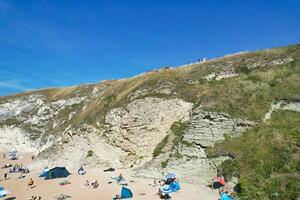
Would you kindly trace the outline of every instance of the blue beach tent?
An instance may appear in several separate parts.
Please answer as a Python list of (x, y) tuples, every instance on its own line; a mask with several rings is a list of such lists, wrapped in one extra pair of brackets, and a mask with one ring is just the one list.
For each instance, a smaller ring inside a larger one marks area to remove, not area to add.
[(121, 194), (121, 199), (123, 199), (132, 198), (133, 196), (133, 194), (130, 189), (126, 187), (122, 187)]
[(39, 177), (46, 177), (48, 172), (49, 172), (49, 168), (47, 167), (45, 167)]
[(6, 197), (5, 196), (9, 193), (11, 192), (5, 190), (4, 188), (0, 186), (0, 198)]
[(64, 167), (56, 167), (49, 170), (49, 171), (45, 173), (45, 179), (52, 179), (66, 177), (70, 175), (70, 174), (66, 168)]

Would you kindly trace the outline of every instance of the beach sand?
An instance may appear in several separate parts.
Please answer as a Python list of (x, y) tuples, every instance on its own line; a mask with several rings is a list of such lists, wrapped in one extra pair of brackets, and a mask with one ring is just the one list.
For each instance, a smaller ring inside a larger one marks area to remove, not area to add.
[[(73, 171), (68, 169), (71, 175), (65, 178), (46, 180), (38, 177), (43, 170), (32, 170), (29, 174), (25, 174), (25, 178), (18, 179), (19, 173), (8, 173), (8, 180), (5, 180), (3, 175), (5, 170), (1, 167), (8, 163), (13, 165), (22, 163), (24, 167), (33, 162), (30, 153), (22, 154), (18, 153), (19, 159), (17, 160), (9, 160), (8, 155), (4, 160), (2, 152), (0, 160), (0, 185), (11, 192), (11, 193), (4, 198), (10, 200), (14, 199), (27, 200), (32, 196), (41, 196), (43, 200), (50, 200), (61, 194), (65, 194), (70, 195), (72, 200), (111, 200), (116, 194), (120, 194), (121, 186), (111, 179), (111, 176), (116, 176), (122, 173), (123, 175), (129, 182), (128, 188), (130, 188), (133, 193), (133, 200), (151, 200), (160, 199), (157, 194), (159, 186), (153, 186), (153, 179), (137, 178), (132, 176), (132, 171), (127, 169), (125, 170), (117, 170), (113, 172), (103, 172), (103, 169), (95, 168), (90, 169), (86, 168), (87, 174), (82, 176), (77, 175), (77, 170)], [(216, 191), (213, 191), (205, 186), (200, 186), (184, 183), (180, 183), (181, 187), (181, 191), (171, 194), (173, 200), (214, 200), (218, 199), (218, 195)], [(93, 181), (97, 180), (100, 186), (96, 189), (87, 188), (83, 187), (86, 180)], [(28, 188), (27, 184), (30, 178), (34, 179), (35, 187), (33, 188)], [(64, 180), (68, 180), (71, 184), (62, 186), (58, 183)], [(108, 184), (111, 180), (112, 184)]]

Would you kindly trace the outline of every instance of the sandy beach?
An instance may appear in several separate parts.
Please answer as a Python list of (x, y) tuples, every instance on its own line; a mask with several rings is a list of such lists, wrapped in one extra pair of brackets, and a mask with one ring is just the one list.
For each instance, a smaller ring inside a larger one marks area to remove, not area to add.
[[(78, 175), (75, 169), (74, 171), (68, 169), (71, 175), (65, 178), (61, 178), (49, 180), (45, 180), (39, 177), (42, 170), (34, 170), (21, 179), (18, 178), (21, 173), (8, 173), (8, 180), (5, 180), (3, 175), (6, 169), (1, 168), (6, 164), (22, 164), (26, 166), (33, 162), (30, 153), (22, 154), (18, 153), (18, 160), (9, 160), (8, 155), (4, 159), (1, 152), (0, 186), (12, 192), (3, 199), (9, 200), (13, 199), (28, 200), (32, 195), (41, 196), (43, 200), (53, 199), (60, 194), (66, 194), (71, 196), (71, 199), (78, 200), (86, 199), (107, 200), (111, 200), (115, 195), (120, 193), (122, 186), (118, 185), (115, 181), (111, 179), (111, 176), (117, 176), (120, 172), (129, 181), (128, 188), (130, 188), (133, 193), (133, 199), (140, 200), (151, 200), (160, 199), (157, 193), (159, 189), (159, 185), (154, 185), (154, 179), (137, 178), (132, 176), (132, 171), (128, 170), (117, 170), (113, 172), (103, 172), (103, 169), (97, 168), (86, 168), (87, 174), (82, 176)], [(204, 200), (209, 200), (218, 199), (217, 192), (210, 189), (204, 186), (200, 186), (184, 183), (180, 183), (181, 187), (181, 191), (171, 194), (173, 200), (195, 200), (199, 199)], [(99, 183), (99, 187), (95, 189), (83, 187), (86, 180), (93, 181), (97, 180)], [(31, 188), (26, 187), (30, 177), (34, 180), (35, 187)], [(63, 186), (58, 183), (64, 180), (68, 180), (71, 183)]]

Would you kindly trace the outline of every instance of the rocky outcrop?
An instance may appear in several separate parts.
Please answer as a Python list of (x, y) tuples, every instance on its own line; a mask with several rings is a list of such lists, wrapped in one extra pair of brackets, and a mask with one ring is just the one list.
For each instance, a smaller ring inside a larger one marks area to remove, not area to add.
[(43, 101), (39, 99), (43, 96), (39, 95), (31, 95), (22, 98), (11, 100), (8, 101), (8, 102), (1, 104), (0, 105), (0, 121), (3, 121), (7, 119), (15, 117), (20, 116), (20, 114), (25, 113), (25, 114), (30, 112), (31, 111), (35, 108), (42, 105), (43, 103)]
[(230, 136), (237, 136), (241, 133), (247, 128), (252, 126), (254, 123), (246, 120), (236, 119), (232, 119), (228, 114), (224, 113), (220, 113), (205, 111), (199, 107), (193, 111), (190, 121), (189, 129), (185, 132), (184, 136), (184, 140), (191, 143), (194, 143), (202, 147), (207, 147), (212, 145), (216, 142), (224, 139), (224, 135), (227, 134)]
[(186, 120), (193, 105), (178, 99), (167, 100), (158, 98), (146, 98), (135, 100), (130, 103), (124, 108), (122, 107), (111, 110), (106, 116), (106, 122), (109, 127), (106, 134), (108, 143), (120, 148), (128, 154), (122, 161), (127, 166), (139, 166), (152, 159), (152, 152), (157, 145), (167, 134), (172, 124), (179, 119)]
[[(78, 131), (80, 130), (69, 130), (67, 134), (59, 138), (52, 138), (56, 141), (54, 143), (40, 153), (37, 161), (32, 167), (55, 166), (66, 166), (69, 168), (77, 168), (82, 165), (87, 166), (115, 167), (122, 167), (120, 156), (125, 156), (123, 152), (119, 149), (106, 143), (104, 140), (99, 137), (99, 131), (89, 127), (89, 134), (83, 134)], [(58, 156), (52, 156), (54, 155), (60, 155)]]
[(243, 61), (247, 63), (246, 66), (247, 68), (251, 69), (255, 68), (268, 66), (271, 65), (279, 65), (291, 62), (294, 60), (291, 56), (287, 56), (283, 57), (277, 57), (273, 58), (265, 57), (262, 59), (258, 59), (248, 58), (245, 60)]
[(271, 105), (271, 106), (270, 110), (266, 113), (264, 117), (264, 121), (269, 120), (271, 116), (273, 111), (280, 109), (283, 110), (287, 110), (296, 111), (300, 112), (300, 101), (273, 101)]
[(254, 125), (252, 121), (237, 119), (233, 119), (229, 114), (223, 113), (204, 111), (200, 106), (192, 111), (188, 120), (189, 127), (184, 132), (181, 143), (174, 146), (171, 151), (161, 155), (136, 171), (136, 175), (154, 178), (161, 178), (163, 173), (172, 172), (176, 173), (179, 179), (187, 182), (199, 184), (205, 184), (210, 181), (213, 176), (217, 174), (217, 168), (225, 159), (231, 159), (227, 156), (224, 156), (216, 158), (207, 158), (205, 151), (206, 148), (215, 144), (215, 143), (224, 139), (224, 135), (227, 134), (232, 137), (236, 137), (250, 127)]
[(218, 81), (223, 79), (230, 78), (238, 76), (238, 73), (236, 73), (233, 71), (220, 71), (222, 72), (214, 73), (214, 72), (203, 77), (205, 79), (209, 81), (213, 80), (217, 80)]
[(130, 94), (129, 93), (128, 99), (131, 101), (135, 100), (133, 99), (141, 98), (150, 94), (163, 95), (171, 95), (172, 91), (172, 90), (174, 87), (170, 82), (156, 81), (158, 82), (152, 85), (147, 85), (140, 88), (136, 90)]
[[(60, 133), (61, 133), (67, 128), (59, 129), (60, 125), (64, 123), (64, 121), (57, 120), (58, 116), (65, 108), (69, 108), (75, 105), (77, 105), (85, 101), (85, 97), (77, 97), (66, 99), (62, 99), (52, 102), (47, 100), (46, 96), (39, 94), (31, 95), (9, 99), (4, 103), (0, 104), (0, 124), (2, 127), (0, 130), (0, 142), (2, 151), (8, 151), (12, 149), (16, 149), (22, 151), (41, 152), (55, 144), (61, 137)], [(70, 119), (75, 115), (76, 111), (70, 111), (70, 113), (66, 113), (64, 117)], [(48, 130), (56, 130), (55, 128), (59, 128), (55, 132), (52, 133)], [(63, 117), (59, 118), (63, 120)]]
[(10, 151), (14, 149), (18, 151), (27, 152), (37, 152), (37, 149), (34, 142), (32, 141), (26, 132), (19, 128), (15, 127), (4, 127), (0, 128), (0, 151)]

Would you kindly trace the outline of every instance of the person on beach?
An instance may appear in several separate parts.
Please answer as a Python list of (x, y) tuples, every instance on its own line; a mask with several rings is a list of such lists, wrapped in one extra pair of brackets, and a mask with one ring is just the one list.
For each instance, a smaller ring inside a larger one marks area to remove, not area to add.
[(33, 196), (28, 200), (42, 200), (41, 196)]
[(23, 177), (23, 172), (21, 171), (19, 176), (18, 179), (22, 179)]
[(90, 186), (92, 186), (90, 187), (94, 189), (98, 188), (99, 184), (97, 180), (94, 181), (96, 182), (92, 182)]
[(8, 174), (6, 170), (4, 174), (4, 179), (7, 180), (7, 179)]
[(160, 187), (161, 186), (164, 186), (165, 184), (165, 182), (162, 178), (159, 182)]
[(32, 178), (31, 177), (28, 183), (28, 187), (32, 188), (34, 184), (34, 182)]
[(88, 187), (89, 189), (90, 185), (90, 184), (88, 180), (87, 179), (84, 185), (84, 187)]
[(122, 181), (123, 180), (123, 176), (121, 172), (118, 177), (118, 182)]
[(85, 169), (81, 166), (78, 170), (78, 175), (82, 175), (86, 174), (86, 173)]

